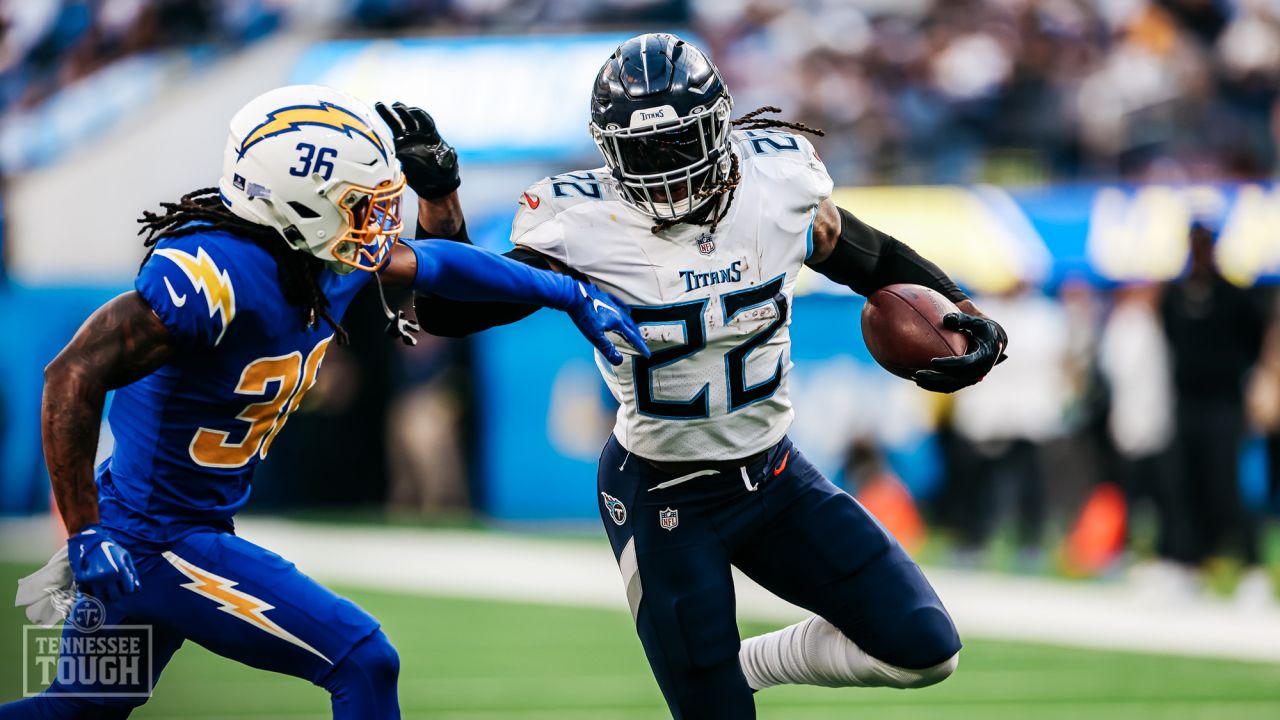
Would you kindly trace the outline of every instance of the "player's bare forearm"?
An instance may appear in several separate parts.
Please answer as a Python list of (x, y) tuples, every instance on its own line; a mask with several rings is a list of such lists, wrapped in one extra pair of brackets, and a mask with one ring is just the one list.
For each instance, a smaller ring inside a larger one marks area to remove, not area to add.
[(455, 191), (443, 197), (431, 200), (419, 198), (417, 218), (420, 231), (425, 236), (454, 239), (463, 228), (465, 218), (457, 192)]
[(98, 507), (93, 468), (105, 396), (108, 391), (134, 382), (162, 366), (173, 354), (174, 344), (167, 330), (145, 301), (134, 291), (117, 297), (101, 307), (85, 322), (71, 341), (45, 369), (45, 385), (42, 399), (41, 428), (45, 457), (55, 499), (68, 531), (73, 534), (85, 526), (98, 522)]
[(837, 206), (831, 200), (827, 199), (820, 203), (815, 216), (812, 236), (813, 242), (812, 251), (807, 263), (811, 265), (821, 264), (831, 256), (840, 234), (841, 224)]

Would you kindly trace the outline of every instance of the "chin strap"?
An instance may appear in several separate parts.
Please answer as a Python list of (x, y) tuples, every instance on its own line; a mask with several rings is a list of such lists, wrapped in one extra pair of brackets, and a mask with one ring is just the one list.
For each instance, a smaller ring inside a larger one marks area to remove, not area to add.
[(407, 318), (403, 310), (393, 312), (390, 308), (385, 296), (380, 275), (375, 271), (374, 275), (383, 311), (388, 323), (384, 330), (387, 336), (398, 339), (406, 345), (415, 346), (419, 340), (412, 334), (421, 332), (421, 326), (415, 321)]

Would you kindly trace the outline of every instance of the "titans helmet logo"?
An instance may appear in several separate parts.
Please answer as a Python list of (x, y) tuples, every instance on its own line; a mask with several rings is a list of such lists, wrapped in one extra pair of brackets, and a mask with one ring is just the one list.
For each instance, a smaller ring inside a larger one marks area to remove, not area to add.
[(358, 115), (347, 109), (332, 103), (322, 101), (314, 105), (295, 105), (278, 109), (267, 114), (266, 119), (246, 135), (237, 151), (237, 160), (242, 159), (249, 149), (263, 140), (285, 133), (297, 131), (305, 126), (316, 126), (329, 128), (343, 133), (350, 137), (363, 137), (375, 147), (385, 161), (388, 157), (387, 149), (372, 127)]

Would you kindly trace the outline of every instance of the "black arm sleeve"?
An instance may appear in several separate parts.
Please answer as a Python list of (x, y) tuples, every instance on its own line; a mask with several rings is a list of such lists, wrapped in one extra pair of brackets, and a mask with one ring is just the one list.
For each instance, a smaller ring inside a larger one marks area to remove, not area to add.
[[(518, 321), (536, 312), (541, 306), (498, 302), (469, 302), (452, 300), (430, 294), (418, 294), (415, 298), (415, 312), (420, 326), (428, 333), (444, 337), (461, 337), (493, 327)], [(543, 270), (552, 270), (547, 258), (525, 248), (515, 248), (502, 255), (512, 259)]]
[(837, 208), (842, 222), (839, 238), (830, 256), (820, 263), (809, 266), (814, 270), (841, 284), (846, 285), (862, 295), (869, 295), (881, 288), (895, 283), (910, 283), (929, 287), (956, 303), (968, 298), (942, 270), (900, 241), (864, 223), (843, 208)]

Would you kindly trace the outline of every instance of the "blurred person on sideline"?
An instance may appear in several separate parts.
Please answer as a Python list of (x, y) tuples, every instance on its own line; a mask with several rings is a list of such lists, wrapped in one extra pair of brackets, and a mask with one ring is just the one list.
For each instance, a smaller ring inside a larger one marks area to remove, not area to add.
[(456, 352), (459, 341), (423, 334), (419, 343), (413, 346), (401, 345), (396, 360), (399, 388), (391, 405), (386, 439), (390, 476), (389, 504), (394, 511), (421, 513), (464, 510), (470, 503), (470, 492), (467, 482), (462, 426), (465, 407), (457, 387), (463, 381), (458, 370)]
[(1098, 366), (1098, 346), (1104, 312), (1104, 302), (1091, 281), (1081, 273), (1072, 271), (1060, 280), (1055, 294), (1065, 318), (1061, 375), (1063, 383), (1063, 434), (1046, 442), (1041, 450), (1049, 522), (1066, 521), (1080, 509), (1103, 480), (1106, 451), (1109, 446), (1105, 430), (1106, 401)]
[(891, 533), (896, 537), (908, 553), (913, 555), (925, 544), (927, 529), (913, 496), (895, 471), (891, 468), (883, 450), (872, 437), (861, 436), (854, 439), (847, 449), (842, 470), (836, 484), (843, 485)]
[(1064, 430), (1063, 416), (1068, 394), (1064, 373), (1069, 340), (1062, 331), (1067, 319), (1059, 302), (1022, 283), (1005, 295), (982, 298), (982, 306), (1001, 319), (1010, 334), (1019, 338), (1018, 349), (1002, 367), (1002, 371), (956, 395), (953, 420), (958, 442), (955, 454), (956, 476), (971, 487), (955, 495), (968, 505), (960, 529), (960, 562), (977, 563), (1010, 503), (1016, 505), (1016, 541), (1019, 547), (1019, 565), (1029, 568), (1039, 561), (1046, 508), (1040, 454), (1042, 443), (1061, 436)]
[(1246, 401), (1248, 416), (1252, 426), (1266, 436), (1268, 464), (1268, 485), (1265, 505), (1268, 512), (1280, 512), (1280, 292), (1272, 288), (1269, 300), (1270, 316), (1261, 357), (1247, 388)]
[(1099, 366), (1111, 395), (1106, 431), (1116, 454), (1116, 470), (1132, 519), (1137, 502), (1150, 499), (1157, 523), (1156, 562), (1135, 566), (1132, 576), (1140, 585), (1162, 596), (1187, 594), (1194, 586), (1193, 577), (1186, 571), (1188, 511), (1183, 493), (1179, 493), (1168, 451), (1174, 432), (1174, 405), (1169, 350), (1159, 316), (1160, 288), (1150, 284), (1133, 284), (1116, 290), (1114, 307), (1103, 326), (1099, 349)]
[(1160, 309), (1171, 352), (1175, 398), (1175, 455), (1180, 470), (1178, 491), (1189, 509), (1185, 563), (1199, 565), (1233, 545), (1248, 569), (1238, 591), (1241, 602), (1257, 602), (1270, 598), (1270, 581), (1262, 570), (1257, 520), (1243, 504), (1239, 483), (1239, 460), (1246, 433), (1244, 402), (1245, 377), (1259, 359), (1265, 327), (1264, 316), (1251, 294), (1232, 284), (1220, 273), (1215, 255), (1215, 233), (1199, 222), (1191, 227), (1189, 261), (1184, 276), (1168, 284)]

